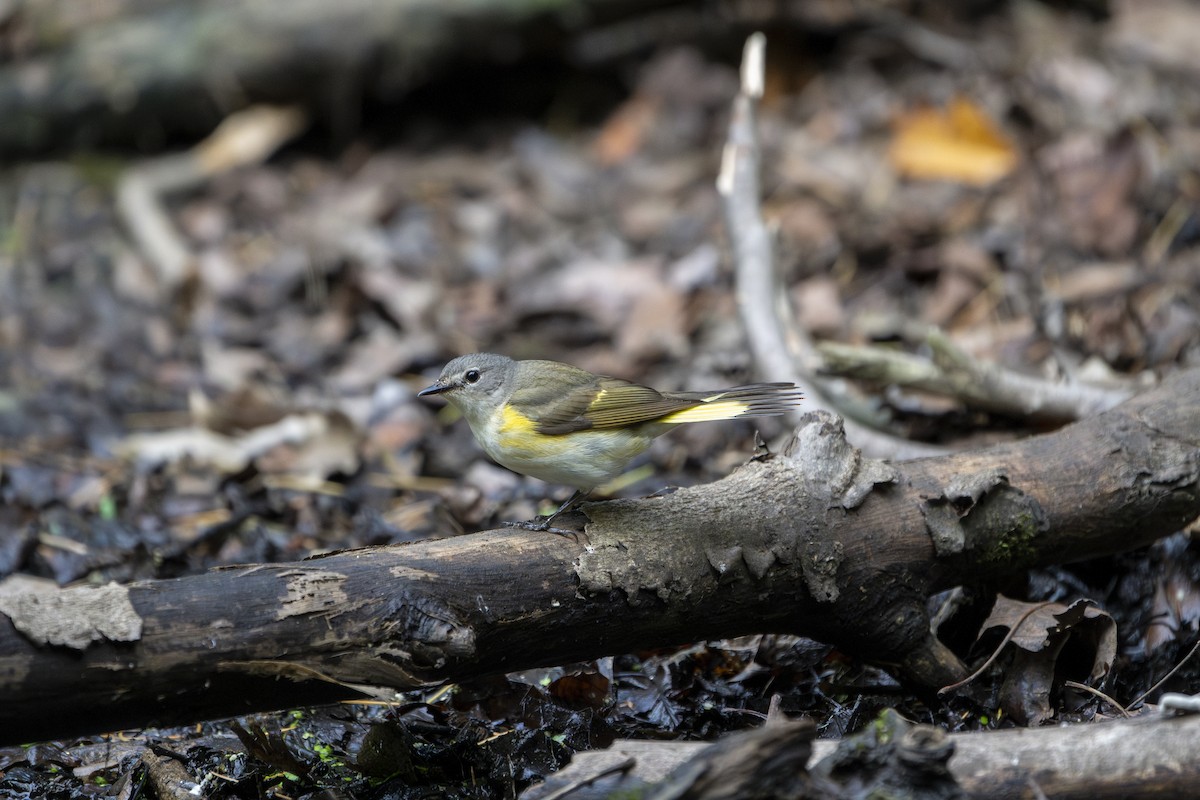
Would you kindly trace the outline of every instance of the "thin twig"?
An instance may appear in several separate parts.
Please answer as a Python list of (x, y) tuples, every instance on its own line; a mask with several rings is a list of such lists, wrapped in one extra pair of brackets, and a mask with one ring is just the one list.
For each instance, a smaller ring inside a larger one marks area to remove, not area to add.
[(165, 195), (200, 184), (217, 174), (265, 159), (281, 145), (301, 132), (307, 125), (307, 115), (299, 108), (259, 106), (250, 108), (230, 116), (207, 138), (189, 151), (140, 162), (122, 174), (116, 189), (116, 208), (134, 241), (156, 271), (159, 285), (164, 294), (171, 295), (193, 275), (196, 263), (194, 255), (172, 222), (163, 201)]
[(940, 330), (930, 329), (922, 337), (932, 353), (928, 358), (885, 347), (867, 347), (828, 342), (816, 346), (824, 362), (823, 371), (829, 374), (912, 388), (958, 399), (967, 406), (1041, 421), (1068, 422), (1096, 414), (1114, 407), (1135, 394), (1134, 388), (1104, 387), (1076, 382), (1054, 382), (1006, 368), (998, 364), (979, 361), (963, 351)]
[[(735, 98), (717, 186), (722, 197), (736, 266), (737, 299), (740, 313), (760, 373), (774, 380), (791, 380), (809, 397), (837, 406), (835, 393), (815, 379), (815, 366), (821, 362), (808, 335), (798, 326), (788, 322), (795, 318), (784, 290), (778, 285), (771, 236), (760, 210), (761, 191), (759, 177), (761, 153), (757, 134), (756, 107), (764, 86), (765, 37), (759, 32), (748, 37), (743, 57), (741, 90)], [(854, 444), (872, 456), (905, 459), (945, 453), (943, 449), (895, 437), (847, 418), (844, 422), (847, 436)]]
[(1198, 638), (1196, 643), (1186, 655), (1164, 676), (1145, 692), (1130, 703), (1128, 707), (1133, 708), (1145, 700), (1146, 696), (1147, 697), (1158, 689), (1177, 672), (1178, 672), (1187, 661), (1193, 657), (1200, 648), (1200, 638)]
[(978, 678), (992, 665), (1004, 648), (1013, 638), (1025, 621), (1036, 612), (1048, 606), (1055, 605), (1055, 601), (1047, 601), (1031, 607), (1019, 618), (1015, 625), (1011, 626), (1003, 639), (988, 658), (976, 671), (959, 682), (942, 687), (937, 692), (938, 696), (943, 696), (962, 687)]
[(1063, 682), (1065, 687), (1083, 691), (1090, 693), (1114, 707), (1127, 719), (1131, 716), (1127, 709), (1108, 695), (1095, 688), (1079, 682), (1067, 680)]

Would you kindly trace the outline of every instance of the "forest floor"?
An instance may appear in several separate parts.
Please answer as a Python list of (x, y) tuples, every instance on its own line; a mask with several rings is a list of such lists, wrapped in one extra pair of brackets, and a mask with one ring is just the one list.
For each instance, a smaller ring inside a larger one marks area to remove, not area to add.
[[(476, 350), (558, 360), (665, 389), (709, 389), (777, 377), (757, 373), (739, 318), (716, 178), (738, 76), (739, 41), (722, 48), (663, 47), (622, 71), (545, 77), (553, 100), (533, 114), (476, 114), (418, 95), (333, 149), (317, 121), (267, 160), (221, 172), (160, 198), (188, 267), (181, 276), (137, 234), (140, 212), (118, 202), (122, 182), (151, 163), (122, 154), (30, 162), (0, 171), (0, 590), (35, 584), (130, 582), (476, 530), (548, 510), (566, 492), (493, 465), (450, 409), (414, 397), (452, 356)], [(931, 354), (924, 332), (937, 327), (969, 357), (1044, 378), (1135, 390), (1200, 359), (1200, 53), (1193, 41), (1200, 14), (1190, 3), (1113, 3), (1100, 14), (1028, 3), (994, 4), (976, 16), (857, 22), (770, 34), (762, 119), (764, 210), (776, 233), (776, 260), (797, 327), (815, 341), (881, 346), (922, 358)], [(760, 724), (774, 697), (785, 715), (813, 718), (822, 737), (858, 731), (887, 707), (954, 732), (1014, 725), (998, 701), (1005, 665), (999, 662), (973, 697), (928, 704), (881, 671), (805, 638), (762, 635), (634, 653), (412, 694), (403, 705), (338, 705), (0, 750), (0, 797), (138, 796), (148, 744), (177, 755), (208, 796), (511, 797), (582, 751), (626, 737), (705, 739)], [(1200, 604), (1200, 547), (1192, 529), (1135, 552), (1034, 572), (1003, 591), (1019, 601), (1088, 599), (1114, 621), (1117, 645), (1102, 691), (1135, 711), (1165, 690), (1200, 692), (1200, 659), (1193, 658), (1153, 695), (1143, 698), (1196, 644)], [(980, 407), (969, 399), (872, 381), (837, 381), (842, 400), (899, 437), (959, 449), (1018, 438), (1059, 425)], [(694, 425), (657, 441), (645, 458), (600, 496), (636, 496), (717, 479), (753, 455), (756, 434), (775, 444), (789, 432), (784, 419)], [(1082, 722), (1119, 713), (1101, 698), (1056, 687), (1042, 720)], [(991, 646), (985, 636), (960, 655), (981, 663)], [(442, 82), (436, 92), (467, 97), (479, 87)]]

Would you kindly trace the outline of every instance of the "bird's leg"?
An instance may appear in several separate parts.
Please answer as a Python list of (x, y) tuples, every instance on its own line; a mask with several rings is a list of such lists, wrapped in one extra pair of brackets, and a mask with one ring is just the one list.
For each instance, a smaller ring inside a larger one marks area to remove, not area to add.
[(537, 517), (533, 520), (522, 522), (506, 522), (502, 524), (506, 527), (519, 528), (532, 531), (551, 532), (559, 534), (575, 534), (576, 532), (552, 527), (551, 523), (560, 516), (573, 508), (589, 494), (590, 490), (577, 490), (552, 514), (545, 517)]
[(585, 491), (580, 489), (575, 491), (555, 512), (545, 519), (544, 524), (547, 530), (552, 530), (550, 526), (553, 521), (560, 516), (575, 507), (590, 494), (590, 490)]

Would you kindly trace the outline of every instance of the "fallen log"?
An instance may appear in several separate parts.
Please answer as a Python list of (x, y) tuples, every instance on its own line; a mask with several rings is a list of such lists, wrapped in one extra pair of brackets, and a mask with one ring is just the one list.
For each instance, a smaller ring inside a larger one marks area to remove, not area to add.
[(180, 579), (0, 594), (0, 744), (139, 726), (176, 724), (255, 711), (328, 702), (665, 645), (755, 633), (795, 633), (822, 640), (890, 669), (913, 689), (930, 692), (966, 676), (964, 665), (931, 633), (924, 600), (935, 591), (1029, 568), (1129, 550), (1180, 529), (1200, 512), (1200, 370), (1190, 370), (1106, 413), (1042, 436), (981, 450), (894, 464), (866, 459), (846, 443), (838, 418), (820, 411), (808, 415), (782, 453), (754, 460), (723, 480), (662, 497), (584, 504), (577, 538), (511, 529), (331, 554), (297, 563), (248, 565)]
[[(309, 110), (340, 140), (354, 136), (364, 101), (395, 102), (453, 69), (474, 68), (493, 76), (520, 58), (551, 57), (566, 62), (579, 59), (577, 37), (583, 29), (629, 20), (670, 5), (659, 0), (631, 4), (604, 0), (551, 0), (535, 3), (500, 0), (463, 4), (426, 0), (346, 0), (337, 4), (311, 0), (251, 0), (235, 3), (198, 3), (175, 0), (89, 4), (21, 0), (0, 6), (0, 22), (12, 26), (11, 41), (22, 42), (17, 60), (0, 60), (0, 155), (11, 157), (68, 148), (155, 147), (175, 139), (201, 139), (230, 113), (258, 104), (293, 105)], [(490, 89), (475, 87), (474, 103)]]
[[(1064, 726), (952, 734), (944, 738), (953, 752), (948, 761), (949, 774), (968, 797), (992, 800), (1034, 800), (1045, 797), (1111, 799), (1142, 797), (1192, 796), (1200, 782), (1200, 762), (1194, 756), (1196, 738), (1200, 735), (1200, 715), (1179, 716), (1148, 713), (1140, 718)], [(571, 786), (570, 800), (598, 800), (636, 789), (651, 797), (646, 785), (661, 787), (669, 774), (687, 764), (699, 766), (713, 763), (715, 745), (707, 742), (620, 740), (606, 749), (577, 753), (568, 766), (521, 794), (522, 800), (539, 800)], [(795, 732), (784, 728), (782, 736), (767, 726), (723, 738), (726, 747), (745, 736), (758, 762), (790, 757), (793, 775), (803, 775), (796, 762)], [(822, 739), (811, 742), (810, 772), (821, 761), (830, 757), (840, 742)], [(849, 792), (841, 795), (836, 788), (820, 796), (859, 796)], [(916, 726), (927, 731), (942, 732), (929, 726)]]

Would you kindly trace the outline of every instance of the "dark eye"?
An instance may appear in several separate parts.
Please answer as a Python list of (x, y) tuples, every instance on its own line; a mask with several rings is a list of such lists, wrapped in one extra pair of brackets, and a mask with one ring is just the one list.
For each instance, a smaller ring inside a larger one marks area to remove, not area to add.
[(481, 376), (479, 370), (471, 369), (466, 372), (464, 376), (465, 381), (469, 384), (473, 384), (479, 381)]

